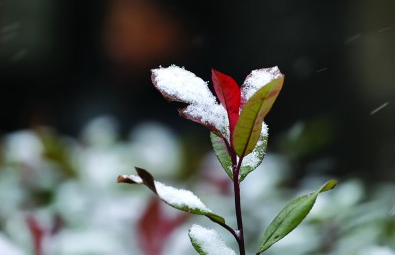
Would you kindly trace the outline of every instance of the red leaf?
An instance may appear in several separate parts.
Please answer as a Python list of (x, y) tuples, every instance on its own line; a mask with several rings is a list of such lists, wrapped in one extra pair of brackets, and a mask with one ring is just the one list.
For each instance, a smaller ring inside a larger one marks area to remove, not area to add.
[(144, 253), (153, 255), (157, 255), (161, 254), (168, 239), (175, 229), (181, 225), (186, 221), (190, 214), (184, 213), (175, 213), (175, 215), (171, 217), (163, 210), (160, 200), (153, 198), (152, 199), (143, 213), (139, 221), (137, 228), (139, 241), (141, 246)]
[(43, 254), (42, 246), (42, 242), (44, 237), (44, 233), (45, 233), (44, 229), (32, 215), (29, 215), (26, 220), (27, 224), (33, 238), (34, 246), (34, 254), (41, 255)]
[(241, 99), (241, 95), (240, 90), (237, 84), (233, 78), (218, 71), (212, 69), (212, 79), (215, 91), (218, 98), (220, 102), (227, 111), (229, 121), (229, 125), (231, 137), (235, 126), (238, 120), (240, 103)]

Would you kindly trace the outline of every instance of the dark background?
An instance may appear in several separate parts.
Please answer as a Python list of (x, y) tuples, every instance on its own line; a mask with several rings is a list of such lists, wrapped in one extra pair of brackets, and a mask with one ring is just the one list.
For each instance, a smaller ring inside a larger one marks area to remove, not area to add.
[[(0, 0), (0, 133), (4, 134), (17, 130), (43, 125), (54, 127), (60, 133), (76, 136), (87, 121), (101, 114), (111, 114), (121, 123), (121, 132), (124, 136), (134, 125), (146, 120), (156, 120), (172, 127), (177, 133), (202, 138), (207, 132), (204, 128), (178, 117), (175, 106), (167, 103), (151, 84), (150, 69), (171, 64), (182, 66), (208, 81), (212, 67), (232, 76), (240, 85), (251, 70), (278, 65), (286, 77), (284, 88), (266, 121), (269, 126), (272, 142), (267, 149), (289, 155), (294, 161), (297, 176), (309, 170), (309, 164), (316, 159), (330, 159), (321, 170), (335, 175), (358, 176), (370, 181), (394, 179), (395, 103), (395, 58), (395, 4), (394, 0), (328, 1), (169, 1), (109, 0), (98, 1)], [(297, 140), (290, 139), (290, 131), (302, 125), (306, 129)], [(386, 107), (373, 114), (373, 110), (386, 103)]]

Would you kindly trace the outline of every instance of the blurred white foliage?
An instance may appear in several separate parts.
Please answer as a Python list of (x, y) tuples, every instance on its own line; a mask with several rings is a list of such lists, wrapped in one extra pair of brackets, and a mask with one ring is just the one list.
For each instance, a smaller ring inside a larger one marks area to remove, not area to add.
[(3, 233), (0, 232), (0, 254), (3, 255), (20, 255), (25, 254), (25, 252), (19, 248), (19, 246), (15, 244), (15, 242), (6, 237)]
[(180, 161), (183, 156), (180, 147), (178, 139), (171, 130), (160, 124), (151, 122), (152, 123), (142, 123), (133, 130), (131, 132), (129, 138), (130, 145), (129, 147), (130, 153), (129, 153), (134, 165), (149, 170), (156, 177), (158, 176), (163, 177), (165, 176), (170, 177), (178, 173), (180, 166)]
[(41, 141), (35, 133), (31, 131), (23, 130), (25, 131), (20, 131), (9, 134), (5, 139), (4, 145), (4, 149), (6, 161), (13, 162), (18, 162), (22, 163), (36, 167), (40, 164), (41, 160), (41, 156), (43, 151), (43, 145)]
[(90, 120), (87, 124), (83, 129), (81, 134), (82, 140), (89, 144), (90, 146), (98, 148), (112, 145), (116, 141), (118, 134), (118, 124), (116, 120), (111, 116), (103, 115)]
[(12, 239), (15, 243), (22, 250), (27, 254), (34, 254), (33, 245), (33, 240), (28, 227), (26, 220), (26, 212), (16, 208), (12, 215), (8, 216), (4, 224), (5, 224), (3, 232)]
[[(82, 133), (81, 142), (72, 140), (64, 145), (71, 165), (76, 171), (76, 178), (62, 175), (59, 163), (45, 156), (45, 146), (38, 132), (27, 130), (6, 134), (0, 143), (0, 151), (3, 160), (0, 164), (0, 253), (13, 254), (34, 253), (33, 238), (27, 224), (27, 217), (31, 215), (44, 230), (43, 252), (53, 254), (143, 254), (138, 243), (137, 223), (153, 194), (142, 187), (116, 183), (117, 174), (135, 174), (133, 166), (138, 166), (148, 170), (160, 181), (170, 180), (177, 175), (184, 156), (178, 138), (167, 128), (154, 122), (138, 125), (130, 134), (129, 141), (119, 140), (117, 124), (111, 117), (102, 116), (89, 123)], [(268, 250), (268, 254), (304, 254), (322, 251), (324, 245), (328, 254), (394, 254), (394, 242), (391, 235), (386, 233), (395, 216), (389, 213), (394, 206), (394, 183), (385, 183), (369, 188), (358, 179), (344, 180), (333, 190), (320, 196), (311, 212), (301, 225), (288, 236)], [(313, 191), (331, 177), (309, 175), (300, 181), (296, 189), (285, 186), (292, 170), (288, 158), (268, 152), (261, 165), (244, 180), (241, 186), (247, 253), (255, 253), (261, 236), (271, 221), (286, 204), (295, 197)], [(179, 186), (191, 190), (212, 210), (225, 218), (230, 226), (236, 227), (232, 187), (230, 180), (218, 162), (213, 152), (208, 152), (197, 174)], [(193, 223), (198, 223), (217, 231), (232, 249), (237, 250), (234, 237), (202, 216), (192, 216), (171, 234), (162, 253), (169, 254), (195, 254), (186, 233)], [(37, 205), (34, 192), (52, 192), (52, 197), (43, 205)], [(60, 215), (63, 223), (58, 233), (51, 235), (55, 215)], [(176, 210), (164, 204), (164, 215), (173, 216)]]
[(90, 228), (63, 230), (52, 238), (51, 241), (46, 244), (49, 254), (64, 254), (68, 255), (81, 254), (105, 254), (109, 255), (120, 254), (129, 254), (133, 253), (124, 241), (123, 241), (119, 235), (102, 228), (88, 227)]

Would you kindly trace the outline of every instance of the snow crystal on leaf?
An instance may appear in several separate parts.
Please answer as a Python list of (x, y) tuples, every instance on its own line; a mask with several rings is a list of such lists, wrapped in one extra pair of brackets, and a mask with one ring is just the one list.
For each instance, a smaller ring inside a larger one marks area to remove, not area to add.
[(203, 124), (208, 126), (212, 126), (218, 131), (226, 138), (228, 138), (227, 134), (228, 128), (228, 119), (226, 111), (222, 105), (216, 103), (210, 106), (201, 104), (197, 105), (193, 104), (189, 106), (182, 112), (190, 118), (194, 120), (199, 120), (199, 122)]
[(143, 181), (141, 177), (134, 175), (120, 175), (118, 178), (119, 182), (126, 182), (124, 181), (129, 180), (135, 183), (139, 184), (143, 184)]
[(283, 75), (282, 74), (278, 68), (276, 65), (275, 67), (262, 69), (254, 70), (249, 74), (241, 87), (241, 99), (242, 107), (256, 91), (273, 80), (278, 78)]
[(191, 72), (177, 66), (173, 65), (167, 68), (161, 68), (156, 69), (152, 69), (153, 79), (153, 83), (162, 94), (171, 100), (174, 100), (192, 104), (200, 104), (211, 105), (216, 103), (216, 100), (214, 96), (207, 86), (207, 82), (204, 81)]
[(159, 182), (155, 181), (155, 186), (159, 197), (170, 205), (182, 208), (185, 207), (192, 209), (198, 209), (204, 212), (213, 212), (205, 206), (199, 198), (190, 191), (182, 189), (177, 189), (170, 186), (167, 186)]
[(196, 76), (191, 72), (172, 64), (169, 68), (164, 68), (152, 69), (152, 81), (155, 86), (164, 96), (166, 98), (172, 101), (178, 101), (190, 104), (185, 109), (181, 110), (182, 114), (187, 118), (202, 124), (210, 128), (211, 130), (215, 129), (225, 137), (229, 126), (227, 113), (223, 106), (217, 103), (216, 98), (209, 89), (206, 82)]
[(208, 255), (237, 255), (234, 251), (227, 246), (223, 240), (215, 230), (211, 229), (207, 229), (199, 225), (194, 224), (189, 231), (189, 235), (192, 240), (199, 247), (201, 251)]
[[(252, 152), (244, 157), (242, 161), (242, 167), (246, 167), (255, 168), (260, 164), (263, 159), (263, 158), (259, 156), (266, 153), (258, 150), (256, 149), (259, 147), (264, 143), (261, 139), (259, 139), (255, 148)], [(261, 131), (260, 138), (263, 137), (268, 136), (268, 127), (265, 122), (263, 122)]]

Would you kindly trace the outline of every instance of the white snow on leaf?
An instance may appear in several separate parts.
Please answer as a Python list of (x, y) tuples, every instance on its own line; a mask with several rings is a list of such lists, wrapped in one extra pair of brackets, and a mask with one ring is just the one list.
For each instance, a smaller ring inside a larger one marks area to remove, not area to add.
[(138, 184), (143, 184), (143, 181), (141, 177), (134, 175), (121, 175), (122, 179), (127, 180), (129, 179)]
[(190, 209), (198, 209), (202, 211), (211, 213), (212, 211), (205, 206), (199, 198), (190, 191), (182, 189), (177, 189), (170, 186), (167, 186), (159, 182), (155, 181), (154, 180), (157, 193), (160, 198), (169, 204), (173, 206), (182, 208), (186, 207)]
[(212, 105), (202, 105), (204, 104), (197, 105), (193, 104), (188, 106), (183, 112), (188, 116), (192, 117), (193, 119), (198, 120), (205, 125), (212, 126), (222, 134), (226, 138), (228, 138), (228, 125), (229, 123), (226, 111), (222, 105), (216, 103)]
[(236, 253), (226, 245), (224, 241), (215, 230), (211, 229), (207, 229), (199, 225), (194, 224), (189, 231), (189, 235), (192, 240), (196, 243), (205, 254), (210, 255), (236, 255)]
[[(243, 167), (247, 166), (251, 168), (255, 168), (259, 165), (262, 160), (259, 155), (261, 153), (257, 151), (257, 148), (261, 146), (264, 142), (259, 139), (255, 148), (250, 154), (246, 155), (242, 161), (242, 167)], [(261, 131), (260, 138), (264, 136), (268, 136), (268, 127), (266, 123), (264, 122), (263, 122)]]
[(170, 100), (183, 102), (189, 104), (183, 111), (183, 113), (187, 118), (198, 122), (215, 129), (220, 132), (225, 137), (227, 134), (229, 124), (226, 110), (222, 105), (218, 104), (215, 97), (209, 89), (207, 83), (193, 73), (174, 65), (172, 65), (166, 68), (161, 67), (157, 69), (152, 69), (152, 79), (155, 86), (164, 96), (166, 98)]
[(282, 74), (276, 65), (275, 67), (253, 70), (247, 77), (241, 87), (241, 102), (243, 106), (256, 91), (273, 80), (278, 78), (283, 75)]
[(177, 66), (171, 65), (170, 67), (166, 68), (161, 67), (157, 69), (152, 69), (153, 79), (154, 85), (164, 94), (173, 98), (176, 100), (187, 103), (195, 104), (212, 105), (216, 103), (216, 99), (209, 89), (206, 82), (201, 79), (191, 72)]

